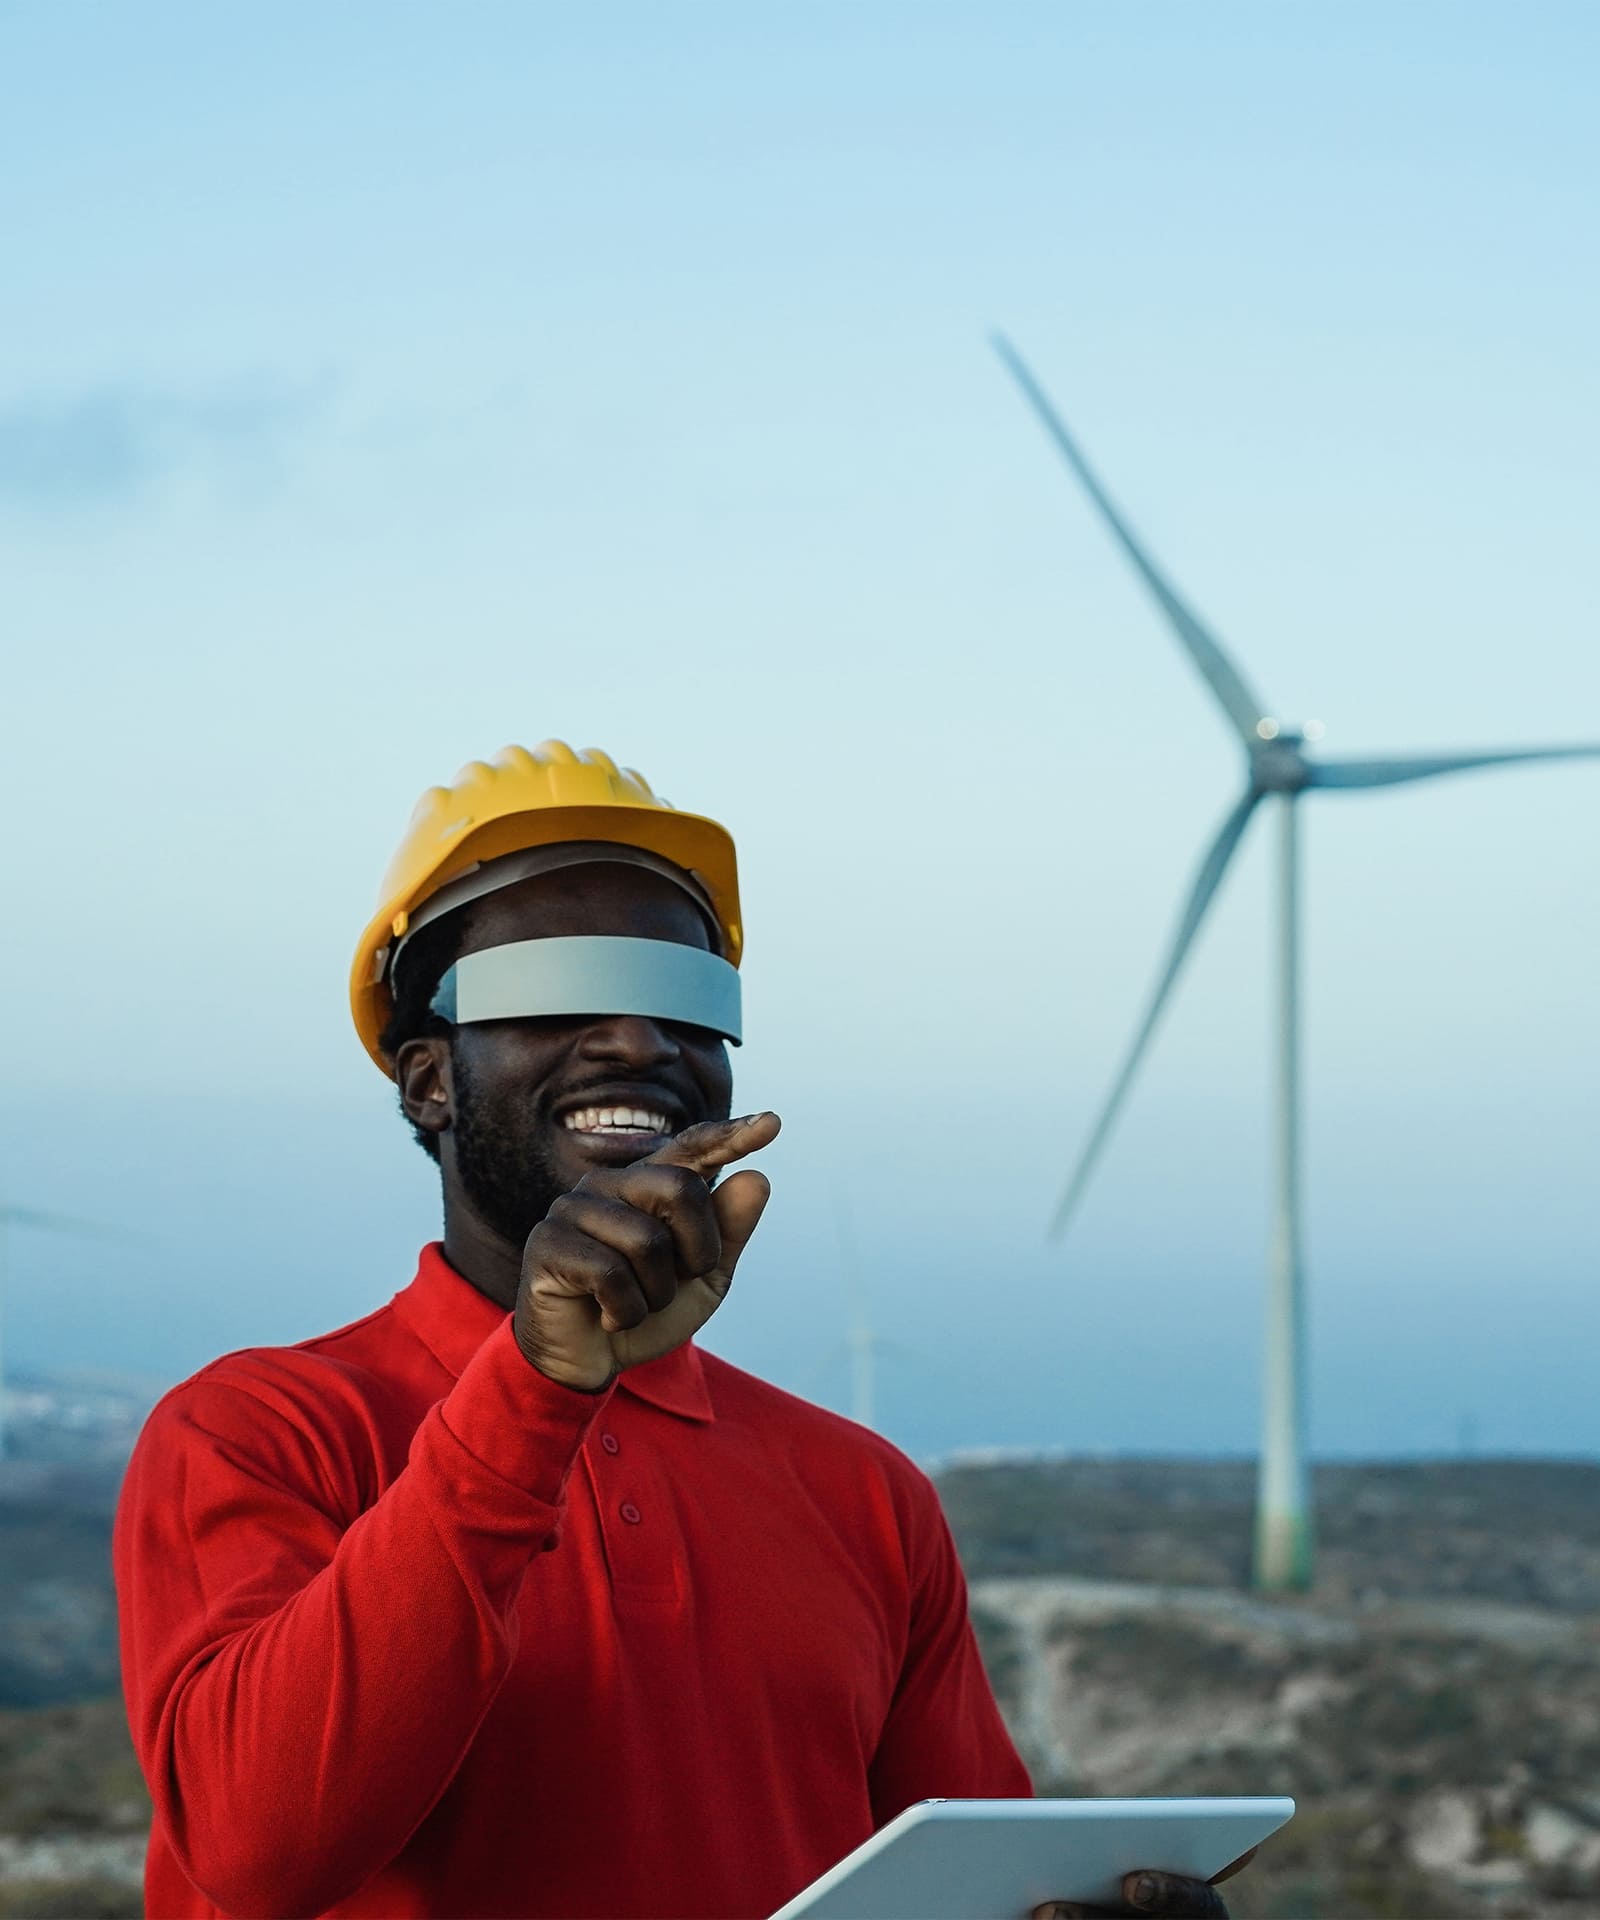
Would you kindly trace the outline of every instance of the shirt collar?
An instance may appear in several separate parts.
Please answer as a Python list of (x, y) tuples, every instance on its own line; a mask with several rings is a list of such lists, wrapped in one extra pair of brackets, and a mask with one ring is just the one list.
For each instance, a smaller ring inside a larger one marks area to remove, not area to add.
[[(397, 1316), (454, 1377), (458, 1378), (479, 1347), (506, 1319), (505, 1310), (477, 1289), (450, 1265), (439, 1242), (423, 1247), (414, 1281), (394, 1296), (393, 1307)], [(687, 1419), (710, 1423), (715, 1416), (699, 1350), (689, 1342), (664, 1357), (627, 1370), (619, 1379), (619, 1388), (662, 1410)]]

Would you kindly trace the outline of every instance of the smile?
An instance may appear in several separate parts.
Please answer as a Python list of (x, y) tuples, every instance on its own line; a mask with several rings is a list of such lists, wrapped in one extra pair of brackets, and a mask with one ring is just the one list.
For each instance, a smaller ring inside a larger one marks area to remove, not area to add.
[(636, 1107), (608, 1106), (586, 1108), (564, 1115), (561, 1123), (566, 1130), (588, 1135), (630, 1136), (643, 1135), (667, 1135), (672, 1130), (667, 1116), (660, 1112)]

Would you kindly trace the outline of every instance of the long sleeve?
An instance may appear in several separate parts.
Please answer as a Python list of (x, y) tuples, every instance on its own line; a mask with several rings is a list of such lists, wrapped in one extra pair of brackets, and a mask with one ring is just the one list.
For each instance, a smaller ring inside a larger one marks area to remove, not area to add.
[(202, 1374), (162, 1402), (140, 1439), (119, 1504), (115, 1548), (129, 1721), (160, 1819), (184, 1874), (227, 1915), (320, 1915), (396, 1857), (447, 1787), (504, 1680), (516, 1650), (518, 1597), (540, 1555), (557, 1545), (567, 1476), (606, 1395), (578, 1395), (547, 1380), (524, 1362), (506, 1322), (491, 1335), (416, 1429), (406, 1463), (380, 1494), (372, 1452), (339, 1426), (359, 1416), (267, 1356), (238, 1356)]
[(1033, 1787), (999, 1714), (970, 1623), (965, 1581), (953, 1541), (931, 1484), (909, 1519), (907, 1544), (911, 1582), (911, 1617), (906, 1654), (895, 1694), (869, 1772), (874, 1821), (879, 1827), (916, 1801), (927, 1798), (1031, 1798)]

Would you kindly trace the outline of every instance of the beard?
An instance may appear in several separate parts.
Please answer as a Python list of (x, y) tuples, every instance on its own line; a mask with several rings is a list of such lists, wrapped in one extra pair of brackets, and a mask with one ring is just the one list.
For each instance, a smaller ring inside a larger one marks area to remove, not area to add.
[(453, 1051), (452, 1065), (456, 1100), (452, 1125), (456, 1169), (462, 1188), (482, 1220), (498, 1235), (519, 1249), (568, 1187), (551, 1156), (551, 1130), (546, 1120), (525, 1101), (507, 1096), (497, 1101), (484, 1090), (460, 1053)]

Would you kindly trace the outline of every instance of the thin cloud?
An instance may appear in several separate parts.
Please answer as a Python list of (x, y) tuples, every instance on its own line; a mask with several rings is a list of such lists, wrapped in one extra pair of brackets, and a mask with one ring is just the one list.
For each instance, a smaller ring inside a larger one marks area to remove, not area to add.
[(261, 376), (246, 376), (205, 389), (185, 392), (131, 384), (109, 384), (75, 394), (14, 399), (0, 405), (0, 507), (36, 512), (63, 512), (125, 503), (139, 498), (181, 470), (200, 469), (211, 479), (258, 488), (279, 478), (288, 448), (327, 409), (329, 382), (291, 384)]

